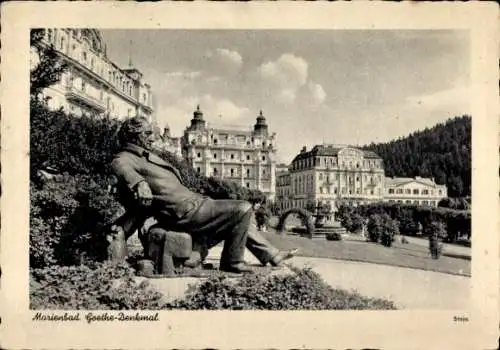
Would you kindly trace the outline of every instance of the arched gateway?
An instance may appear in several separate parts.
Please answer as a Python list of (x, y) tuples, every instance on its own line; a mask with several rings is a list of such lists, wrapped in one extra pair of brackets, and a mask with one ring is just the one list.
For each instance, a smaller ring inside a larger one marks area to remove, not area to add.
[(280, 217), (276, 229), (279, 232), (283, 232), (285, 228), (285, 222), (290, 214), (297, 214), (300, 218), (303, 224), (306, 228), (308, 234), (311, 239), (314, 231), (314, 227), (312, 217), (313, 219), (313, 214), (306, 210), (299, 208), (291, 208), (283, 213)]

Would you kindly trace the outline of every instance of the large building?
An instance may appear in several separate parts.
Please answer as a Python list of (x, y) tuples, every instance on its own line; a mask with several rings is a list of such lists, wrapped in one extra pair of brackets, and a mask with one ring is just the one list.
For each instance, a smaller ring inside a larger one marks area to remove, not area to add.
[(57, 109), (62, 108), (67, 112), (77, 116), (87, 115), (92, 116), (102, 116), (116, 118), (126, 118), (138, 115), (146, 117), (153, 122), (153, 99), (150, 86), (144, 81), (142, 73), (131, 65), (127, 68), (120, 68), (107, 57), (106, 47), (100, 32), (94, 29), (60, 29), (45, 29), (44, 43), (53, 47), (68, 64), (68, 70), (63, 73), (59, 82), (44, 90), (43, 94), (50, 108)]
[(357, 205), (385, 201), (406, 204), (436, 206), (440, 200), (447, 197), (447, 186), (436, 184), (433, 179), (419, 177), (411, 178), (395, 178), (385, 177), (383, 160), (373, 152), (361, 150), (353, 147), (332, 145), (316, 145), (309, 151), (304, 147), (300, 153), (294, 158), (287, 171), (283, 170), (277, 173), (276, 201), (281, 209), (300, 208), (307, 208), (309, 201), (316, 206), (329, 203), (334, 211), (342, 204)]
[(385, 177), (385, 191), (384, 200), (392, 203), (396, 202), (398, 203), (433, 206), (436, 207), (440, 200), (447, 197), (447, 187), (444, 185), (437, 185), (433, 179), (418, 177), (411, 178)]
[(275, 179), (276, 163), (275, 159), (276, 149), (276, 134), (269, 132), (266, 120), (261, 111), (253, 128), (239, 128), (235, 127), (227, 128), (208, 125), (203, 117), (203, 113), (198, 106), (193, 115), (190, 126), (185, 131), (181, 142), (183, 156), (198, 172), (204, 175), (217, 177), (235, 182), (247, 188), (260, 190), (270, 199), (274, 199), (275, 193)]
[(315, 145), (309, 152), (305, 147), (301, 151), (293, 160), (287, 172), (279, 172), (277, 182), (277, 199), (282, 210), (294, 207), (307, 208), (308, 202), (312, 202), (315, 206), (329, 203), (333, 209), (343, 203), (352, 204), (362, 204), (372, 202), (381, 201), (383, 197), (383, 188), (384, 168), (382, 159), (373, 152), (360, 150), (352, 147), (336, 145)]

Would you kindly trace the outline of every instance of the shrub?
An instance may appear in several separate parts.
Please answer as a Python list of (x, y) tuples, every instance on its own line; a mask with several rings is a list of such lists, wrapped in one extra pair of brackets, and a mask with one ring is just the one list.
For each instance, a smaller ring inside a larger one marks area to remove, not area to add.
[(367, 227), (368, 229), (368, 236), (370, 241), (376, 243), (380, 241), (384, 246), (390, 247), (394, 241), (394, 237), (398, 232), (398, 224), (396, 220), (393, 220), (386, 214), (381, 215), (375, 214), (370, 217)]
[(377, 243), (379, 242), (382, 235), (382, 221), (381, 216), (377, 214), (374, 214), (369, 217), (368, 223), (367, 225), (368, 237), (371, 242)]
[(393, 219), (399, 221), (399, 231), (403, 233), (413, 235), (421, 232), (423, 227), (433, 221), (441, 222), (448, 227), (446, 240), (450, 241), (454, 241), (461, 236), (466, 236), (470, 240), (471, 230), (471, 215), (470, 210), (460, 210), (441, 207), (434, 208), (434, 207), (410, 205), (395, 203), (373, 203), (355, 207), (341, 206), (337, 213), (337, 217), (342, 223), (342, 218), (348, 216), (350, 218), (350, 225), (352, 225), (352, 215), (358, 214), (365, 218), (369, 218), (372, 215), (378, 215), (387, 214)]
[(107, 263), (97, 263), (90, 266), (83, 265), (79, 266), (52, 266), (42, 269), (32, 269), (30, 279), (30, 309), (41, 309), (114, 310), (137, 309), (159, 309), (163, 307), (162, 295), (150, 287), (148, 282), (137, 283), (134, 278), (134, 271), (124, 263), (117, 264)]
[(349, 292), (342, 290), (334, 289), (321, 279), (319, 275), (310, 269), (294, 269), (292, 274), (263, 276), (259, 274), (245, 276), (236, 281), (219, 276), (210, 278), (195, 288), (183, 299), (167, 304), (167, 308), (192, 310), (199, 309), (215, 310), (228, 309), (247, 310), (251, 309), (268, 310), (289, 310), (366, 309), (395, 309), (395, 305), (389, 301), (364, 297), (354, 292)]
[(342, 240), (342, 235), (340, 233), (336, 232), (327, 232), (326, 235), (326, 240), (331, 241), (338, 241)]
[(398, 222), (395, 220), (393, 220), (389, 217), (385, 217), (382, 222), (382, 227), (383, 225), (382, 231), (381, 242), (384, 246), (388, 247), (392, 246), (392, 244), (394, 240), (394, 236), (398, 234), (399, 232), (398, 226)]
[(106, 259), (107, 244), (102, 229), (121, 213), (123, 209), (108, 191), (109, 179), (104, 177), (92, 178), (88, 176), (67, 176), (40, 184), (31, 183), (30, 234), (30, 266), (34, 268), (40, 268), (53, 264), (65, 265), (82, 263), (87, 260), (98, 261)]
[(440, 242), (441, 239), (446, 236), (446, 229), (444, 225), (440, 222), (433, 221), (424, 227), (424, 233), (428, 236), (429, 240), (429, 250), (431, 255), (433, 259), (437, 259), (441, 256), (442, 250), (442, 245)]
[(118, 144), (116, 135), (120, 124), (118, 120), (103, 118), (98, 119), (84, 116), (78, 118), (65, 114), (62, 110), (52, 111), (43, 102), (31, 100), (30, 121), (30, 158), (31, 176), (36, 175), (38, 170), (48, 165), (57, 169), (62, 173), (75, 174), (85, 174), (94, 176), (98, 174), (106, 174), (110, 171), (108, 165), (117, 149)]

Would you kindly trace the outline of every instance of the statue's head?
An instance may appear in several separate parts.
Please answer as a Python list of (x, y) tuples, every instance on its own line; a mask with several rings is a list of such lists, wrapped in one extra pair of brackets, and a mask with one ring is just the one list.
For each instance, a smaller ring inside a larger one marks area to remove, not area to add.
[(127, 143), (131, 143), (144, 148), (150, 150), (155, 138), (152, 125), (146, 118), (142, 117), (134, 117), (124, 121), (120, 129), (119, 134), (119, 140), (122, 145)]

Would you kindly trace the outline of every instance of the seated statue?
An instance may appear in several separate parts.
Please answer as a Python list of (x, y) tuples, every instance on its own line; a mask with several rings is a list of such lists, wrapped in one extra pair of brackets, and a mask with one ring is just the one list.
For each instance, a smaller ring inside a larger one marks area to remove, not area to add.
[[(244, 263), (245, 246), (264, 266), (268, 264), (276, 266), (295, 255), (298, 250), (280, 251), (257, 232), (249, 229), (253, 212), (251, 203), (240, 200), (215, 200), (192, 191), (183, 185), (179, 171), (171, 164), (162, 159), (151, 150), (154, 139), (152, 126), (146, 118), (135, 117), (125, 121), (119, 131), (119, 138), (122, 148), (114, 157), (111, 167), (118, 181), (117, 186), (120, 201), (127, 212), (114, 223), (115, 231), (121, 232), (125, 241), (138, 229), (142, 227), (147, 218), (153, 217), (158, 223), (156, 231), (163, 230), (165, 236), (169, 236), (169, 232), (184, 233), (191, 238), (199, 258), (189, 258), (183, 262), (194, 266), (203, 260), (208, 249), (224, 241), (219, 270), (236, 273), (250, 273), (255, 271)], [(140, 238), (143, 244), (150, 239), (143, 231)], [(184, 235), (184, 244), (189, 244), (189, 239)], [(171, 244), (168, 237), (164, 242), (165, 246)], [(167, 251), (174, 250), (167, 247)], [(184, 249), (179, 246), (179, 251)], [(179, 252), (171, 252), (175, 255)]]

